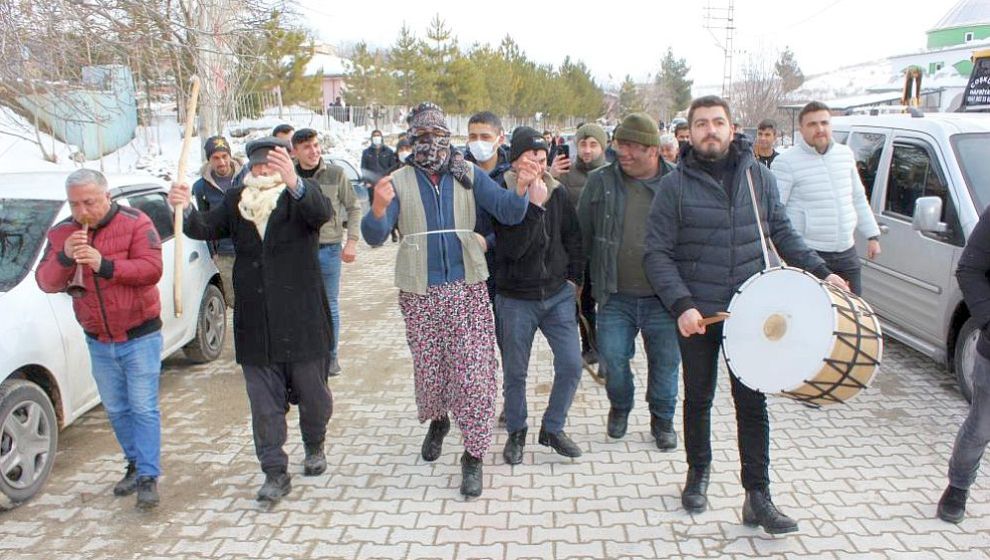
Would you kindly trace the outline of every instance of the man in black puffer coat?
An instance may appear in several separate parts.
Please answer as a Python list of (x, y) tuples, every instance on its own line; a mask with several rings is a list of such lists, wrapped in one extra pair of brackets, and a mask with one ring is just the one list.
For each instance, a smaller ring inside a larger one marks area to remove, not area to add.
[[(712, 454), (710, 440), (710, 413), (716, 384), (719, 346), (723, 337), (721, 324), (703, 327), (699, 319), (726, 309), (733, 294), (750, 276), (764, 269), (763, 254), (747, 181), (747, 173), (752, 175), (764, 230), (786, 261), (836, 285), (847, 287), (805, 243), (791, 226), (778, 195), (774, 176), (753, 158), (750, 142), (741, 134), (733, 139), (731, 114), (727, 102), (713, 95), (693, 100), (688, 117), (692, 144), (682, 151), (680, 162), (674, 172), (665, 176), (654, 199), (647, 224), (644, 261), (647, 277), (666, 307), (678, 321), (680, 349), (683, 363), (685, 447), (689, 469), (682, 497), (683, 507), (694, 514), (704, 511)], [(742, 482), (746, 492), (742, 521), (748, 525), (761, 525), (769, 534), (797, 531), (797, 523), (774, 508), (769, 491), (769, 426), (765, 395), (746, 386), (729, 370), (736, 412)]]

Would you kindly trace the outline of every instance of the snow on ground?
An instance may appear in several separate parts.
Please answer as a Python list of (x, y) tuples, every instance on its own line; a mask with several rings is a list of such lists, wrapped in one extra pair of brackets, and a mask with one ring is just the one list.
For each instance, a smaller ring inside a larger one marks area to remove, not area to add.
[[(82, 162), (75, 161), (73, 157), (79, 157), (78, 150), (43, 133), (39, 135), (46, 152), (55, 154), (55, 163), (46, 161), (37, 143), (34, 125), (5, 106), (0, 106), (0, 172), (22, 172), (64, 170), (68, 172), (83, 167), (100, 170), (106, 173), (145, 173), (170, 180), (175, 173), (182, 142), (182, 125), (176, 121), (175, 111), (159, 108), (148, 126), (139, 126), (135, 132), (135, 138), (126, 146), (100, 159)], [(300, 107), (285, 107), (280, 118), (277, 108), (270, 109), (260, 118), (229, 123), (224, 132), (231, 144), (234, 155), (243, 158), (247, 141), (269, 135), (277, 124), (287, 123), (297, 128), (309, 127), (318, 130), (325, 151), (331, 156), (349, 161), (358, 167), (362, 150), (369, 144), (370, 129), (336, 121)], [(202, 165), (201, 139), (195, 137), (187, 158), (187, 181), (195, 180)], [(395, 134), (400, 130), (390, 130), (385, 133)]]
[(805, 99), (834, 99), (866, 94), (869, 90), (888, 89), (899, 89), (904, 77), (892, 73), (890, 60), (885, 58), (840, 68), (825, 74), (809, 76), (799, 89), (792, 94), (797, 98)]

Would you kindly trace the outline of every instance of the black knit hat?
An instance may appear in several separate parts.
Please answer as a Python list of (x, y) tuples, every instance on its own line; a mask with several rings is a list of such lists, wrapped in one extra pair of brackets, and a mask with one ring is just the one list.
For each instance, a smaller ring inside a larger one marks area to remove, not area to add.
[(526, 152), (532, 150), (541, 150), (549, 152), (547, 144), (540, 132), (530, 127), (522, 126), (513, 131), (510, 141), (510, 154), (509, 161), (513, 162)]
[(204, 146), (204, 149), (207, 160), (217, 151), (229, 153), (230, 155), (231, 151), (229, 144), (225, 138), (221, 136), (214, 136), (207, 139)]

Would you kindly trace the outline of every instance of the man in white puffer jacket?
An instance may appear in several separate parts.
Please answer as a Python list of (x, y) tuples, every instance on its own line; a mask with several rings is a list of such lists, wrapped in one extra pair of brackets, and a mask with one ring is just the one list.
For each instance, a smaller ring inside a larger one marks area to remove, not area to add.
[(796, 145), (776, 158), (772, 170), (776, 177), (778, 189), (789, 219), (809, 247), (815, 250), (831, 270), (847, 281), (855, 294), (862, 294), (861, 267), (855, 248), (854, 231), (857, 227), (868, 240), (867, 257), (871, 260), (880, 254), (879, 228), (868, 201), (850, 147), (833, 142), (830, 121), (831, 112), (825, 104), (813, 100), (800, 111), (799, 118), (801, 138), (797, 139)]

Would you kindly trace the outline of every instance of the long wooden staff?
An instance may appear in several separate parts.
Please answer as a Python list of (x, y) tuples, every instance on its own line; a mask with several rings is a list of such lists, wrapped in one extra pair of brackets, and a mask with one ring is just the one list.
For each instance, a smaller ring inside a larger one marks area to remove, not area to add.
[[(175, 318), (182, 317), (182, 287), (184, 254), (183, 245), (184, 209), (176, 205), (174, 213), (174, 260), (173, 293)], [(179, 157), (176, 182), (181, 183), (185, 181), (186, 167), (186, 160), (191, 142), (200, 86), (200, 82), (197, 76), (192, 76), (190, 82), (191, 88), (186, 109), (185, 118), (184, 135)]]

